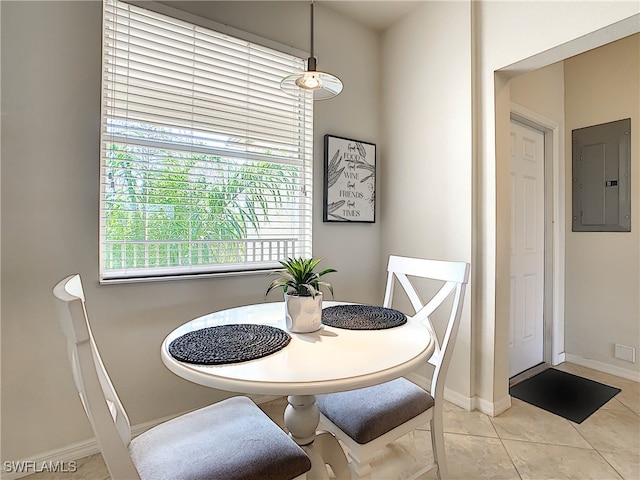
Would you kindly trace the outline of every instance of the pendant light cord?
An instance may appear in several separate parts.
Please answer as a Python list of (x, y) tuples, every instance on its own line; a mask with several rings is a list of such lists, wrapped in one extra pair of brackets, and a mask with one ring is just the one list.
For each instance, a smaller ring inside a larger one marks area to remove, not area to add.
[(314, 5), (313, 0), (311, 0), (310, 7), (310, 57), (314, 59), (315, 59), (314, 50)]
[(299, 95), (301, 90), (313, 92), (313, 100), (322, 100), (334, 97), (342, 91), (343, 85), (339, 78), (328, 73), (317, 70), (317, 62), (315, 57), (314, 40), (314, 1), (310, 0), (310, 56), (307, 63), (307, 70), (291, 74), (284, 78), (280, 83), (282, 90), (291, 95)]

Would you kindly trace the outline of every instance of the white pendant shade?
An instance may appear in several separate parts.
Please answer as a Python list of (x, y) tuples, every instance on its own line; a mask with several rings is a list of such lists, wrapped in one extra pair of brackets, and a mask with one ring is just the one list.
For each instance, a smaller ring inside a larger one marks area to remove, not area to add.
[(342, 91), (343, 85), (340, 79), (328, 73), (317, 71), (307, 71), (290, 75), (284, 78), (281, 82), (281, 86), (282, 90), (291, 95), (297, 95), (308, 91), (312, 93), (314, 100), (322, 100), (334, 97)]
[(285, 92), (291, 95), (299, 95), (308, 92), (312, 92), (314, 100), (322, 100), (331, 98), (339, 94), (343, 90), (343, 85), (340, 79), (329, 73), (317, 71), (316, 66), (317, 61), (314, 55), (314, 19), (313, 0), (310, 5), (311, 17), (311, 55), (308, 59), (307, 70), (303, 72), (293, 74), (286, 77), (281, 81), (281, 89)]

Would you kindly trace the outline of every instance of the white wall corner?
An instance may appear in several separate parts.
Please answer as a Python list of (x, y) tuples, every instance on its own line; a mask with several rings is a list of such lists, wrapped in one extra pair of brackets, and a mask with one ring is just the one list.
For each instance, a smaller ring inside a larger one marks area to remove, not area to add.
[(475, 397), (469, 397), (465, 395), (451, 389), (445, 387), (444, 392), (444, 399), (468, 411), (472, 411), (476, 408), (475, 403)]
[(495, 403), (488, 400), (478, 397), (474, 397), (474, 407), (481, 412), (486, 414), (492, 417), (496, 417), (507, 410), (511, 407), (511, 395), (507, 395)]
[(565, 352), (561, 352), (553, 356), (552, 361), (552, 366), (556, 366), (567, 361)]

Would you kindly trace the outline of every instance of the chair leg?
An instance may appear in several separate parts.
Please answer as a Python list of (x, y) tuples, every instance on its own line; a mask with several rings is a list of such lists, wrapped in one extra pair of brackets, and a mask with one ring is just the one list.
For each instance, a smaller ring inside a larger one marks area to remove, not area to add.
[(351, 456), (350, 455), (350, 460), (349, 465), (351, 469), (352, 475), (352, 480), (370, 480), (371, 478), (372, 469), (370, 463), (366, 462), (360, 462)]
[[(351, 449), (347, 448), (347, 456), (349, 460), (349, 465), (351, 472), (351, 478), (354, 480), (370, 480), (371, 478), (372, 468), (370, 464), (371, 459), (369, 455), (365, 454), (363, 459), (358, 458)], [(363, 453), (362, 451), (357, 453)]]
[(431, 428), (432, 446), (433, 450), (434, 462), (437, 466), (437, 478), (441, 480), (445, 480), (449, 478), (445, 452), (444, 437), (443, 420), (442, 411), (434, 410), (430, 424)]
[(321, 453), (325, 463), (330, 466), (337, 480), (349, 480), (353, 478), (353, 476), (347, 464), (345, 454), (336, 438), (330, 432), (322, 431), (317, 434), (315, 442)]

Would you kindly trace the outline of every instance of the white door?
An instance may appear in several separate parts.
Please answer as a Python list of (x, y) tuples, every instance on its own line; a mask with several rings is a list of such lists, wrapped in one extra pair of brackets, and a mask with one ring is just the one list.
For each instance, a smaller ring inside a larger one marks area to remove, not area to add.
[(513, 376), (544, 361), (544, 319), (543, 315), (544, 285), (544, 133), (512, 121), (511, 126), (511, 274), (510, 343), (509, 374)]

